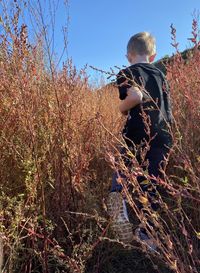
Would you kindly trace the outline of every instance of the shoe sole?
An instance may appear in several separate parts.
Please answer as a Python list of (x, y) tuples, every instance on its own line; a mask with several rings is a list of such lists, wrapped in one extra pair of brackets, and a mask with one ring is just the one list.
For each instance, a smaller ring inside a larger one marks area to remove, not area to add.
[(111, 227), (115, 233), (117, 238), (124, 243), (130, 243), (133, 239), (133, 235), (132, 224), (129, 222), (127, 214), (126, 215), (124, 209), (125, 202), (120, 192), (110, 192), (107, 201), (107, 205), (108, 213), (112, 220), (111, 225)]

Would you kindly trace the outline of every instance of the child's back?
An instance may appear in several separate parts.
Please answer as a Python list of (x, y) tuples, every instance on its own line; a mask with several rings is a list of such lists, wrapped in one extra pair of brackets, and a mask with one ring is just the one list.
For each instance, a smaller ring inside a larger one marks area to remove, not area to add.
[[(149, 136), (146, 132), (149, 126), (151, 137), (155, 136), (151, 142), (151, 146), (155, 146), (159, 147), (165, 145), (163, 144), (170, 145), (171, 143), (171, 135), (169, 131), (172, 120), (171, 106), (170, 99), (169, 88), (164, 74), (157, 68), (153, 64), (141, 62), (132, 65), (127, 68), (120, 71), (117, 78), (117, 83), (119, 87), (119, 96), (121, 100), (125, 100), (127, 92), (127, 88), (133, 86), (133, 81), (144, 89), (142, 90), (143, 94), (143, 99), (142, 103), (138, 104), (129, 110), (129, 114), (125, 126), (123, 130), (123, 134), (128, 145), (131, 145), (130, 141), (127, 138), (131, 139), (135, 144), (139, 144), (143, 139), (149, 140)], [(124, 85), (122, 83), (128, 79), (128, 82)]]

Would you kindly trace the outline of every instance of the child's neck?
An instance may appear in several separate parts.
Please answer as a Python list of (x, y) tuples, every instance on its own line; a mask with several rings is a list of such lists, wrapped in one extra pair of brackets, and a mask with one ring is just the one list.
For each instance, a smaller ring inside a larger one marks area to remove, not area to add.
[(149, 57), (146, 55), (138, 55), (134, 58), (133, 62), (131, 62), (132, 65), (138, 63), (149, 63)]

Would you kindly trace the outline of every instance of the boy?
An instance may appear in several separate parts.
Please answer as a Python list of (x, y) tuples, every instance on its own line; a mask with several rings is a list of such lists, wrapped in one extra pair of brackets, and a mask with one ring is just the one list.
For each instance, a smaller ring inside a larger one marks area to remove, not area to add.
[[(119, 106), (120, 113), (128, 115), (126, 123), (124, 128), (122, 134), (127, 145), (130, 150), (135, 151), (135, 147), (141, 147), (141, 152), (149, 144), (149, 149), (144, 157), (149, 163), (147, 169), (150, 176), (163, 178), (163, 174), (160, 168), (166, 164), (166, 158), (172, 145), (172, 138), (170, 132), (170, 126), (172, 122), (172, 116), (169, 91), (169, 87), (163, 73), (152, 64), (156, 55), (155, 39), (149, 32), (141, 32), (131, 37), (127, 46), (127, 59), (131, 65), (118, 73), (117, 78), (117, 83), (119, 91), (119, 97), (122, 101)], [(108, 211), (113, 220), (113, 227), (123, 243), (130, 242), (133, 238), (132, 227), (127, 212), (125, 200), (121, 195), (122, 185), (117, 182), (118, 174), (115, 172), (112, 179), (112, 184), (108, 200)], [(156, 199), (157, 194), (156, 191), (157, 179), (151, 179), (150, 183), (140, 183), (145, 180), (144, 176), (138, 176), (137, 179), (143, 191), (148, 193), (148, 199), (151, 205), (151, 208), (155, 211), (159, 208), (159, 204)], [(140, 239), (145, 241), (151, 250), (157, 248), (149, 237), (145, 229), (141, 227), (136, 230), (136, 234)], [(141, 165), (142, 158), (138, 149), (136, 153), (136, 158)], [(126, 154), (126, 148), (122, 146), (121, 151), (122, 155)], [(126, 156), (125, 163), (130, 164)], [(140, 202), (137, 207), (142, 208), (142, 204)], [(126, 178), (126, 177), (118, 171), (121, 177)], [(154, 186), (152, 187), (151, 182)]]

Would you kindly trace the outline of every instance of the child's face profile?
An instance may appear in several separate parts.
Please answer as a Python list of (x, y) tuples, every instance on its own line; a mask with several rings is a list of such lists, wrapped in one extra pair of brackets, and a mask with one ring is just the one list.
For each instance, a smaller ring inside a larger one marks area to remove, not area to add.
[(126, 56), (128, 61), (130, 64), (134, 62), (135, 57), (133, 56), (135, 55), (129, 52), (127, 52)]

